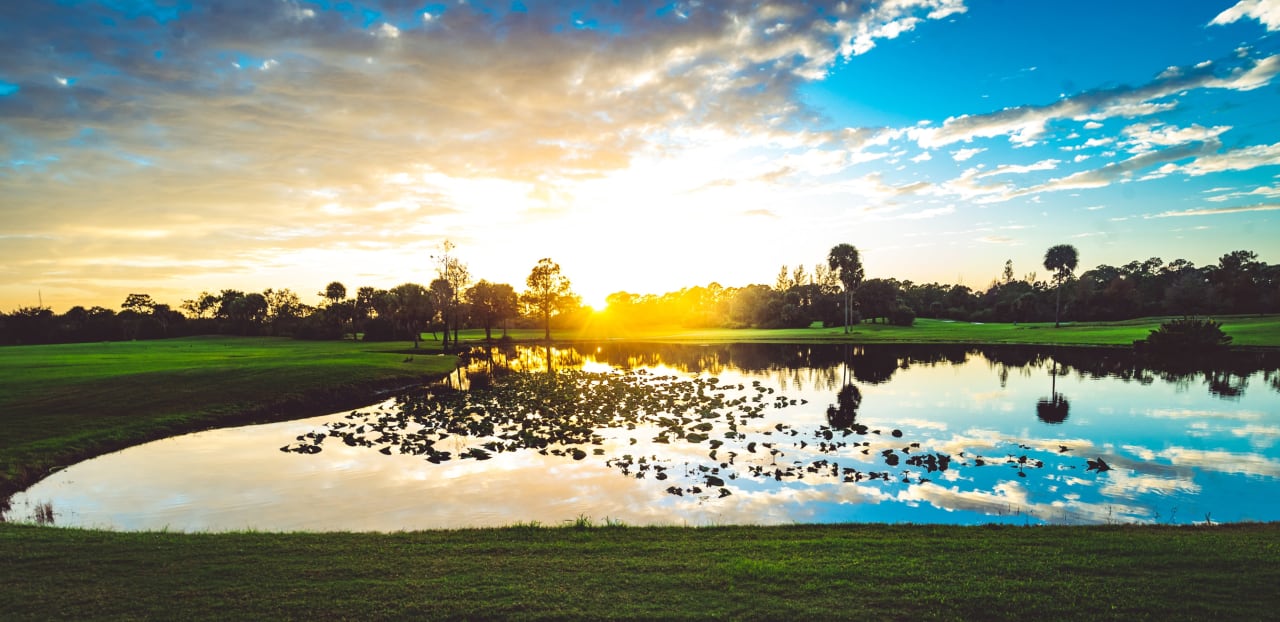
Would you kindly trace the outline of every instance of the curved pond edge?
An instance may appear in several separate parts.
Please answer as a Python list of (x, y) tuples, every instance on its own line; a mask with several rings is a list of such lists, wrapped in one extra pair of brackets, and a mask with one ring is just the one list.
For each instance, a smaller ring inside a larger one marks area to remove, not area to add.
[[(95, 440), (85, 447), (51, 452), (38, 464), (18, 464), (16, 475), (0, 474), (0, 510), (7, 509), (11, 496), (30, 487), (66, 466), (146, 443), (178, 435), (214, 429), (285, 421), (310, 417), (366, 406), (375, 401), (447, 378), (465, 364), (465, 360), (457, 360), (453, 369), (447, 372), (424, 374), (411, 381), (402, 376), (378, 381), (308, 388), (289, 393), (277, 399), (246, 409), (237, 409), (235, 404), (219, 405), (233, 410), (225, 413), (209, 412), (194, 421), (163, 423), (132, 429), (129, 436)], [(1132, 346), (1115, 344), (1065, 344), (947, 341), (860, 342), (848, 339), (812, 339), (780, 338), (776, 340), (746, 339), (739, 341), (709, 341), (655, 338), (639, 339), (559, 339), (461, 340), (460, 345), (453, 353), (463, 355), (475, 348), (511, 345), (565, 347), (626, 343), (716, 347), (733, 344), (788, 345), (841, 345), (872, 348), (956, 348), (1032, 349), (1054, 352), (1107, 352), (1117, 355), (1138, 355)], [(1280, 355), (1280, 347), (1258, 346), (1234, 346), (1220, 353), (1226, 356), (1251, 356), (1269, 359)], [(387, 350), (389, 354), (401, 350)]]
[[(0, 474), (0, 510), (7, 508), (11, 496), (30, 487), (66, 466), (146, 443), (178, 435), (214, 429), (285, 421), (322, 415), (346, 409), (355, 409), (400, 393), (446, 378), (451, 372), (426, 374), (407, 382), (404, 376), (371, 382), (315, 387), (299, 390), (250, 408), (238, 408), (236, 404), (213, 405), (211, 411), (193, 421), (164, 423), (132, 429), (128, 437), (97, 439), (84, 448), (56, 451), (45, 454), (40, 464), (20, 464), (15, 475)], [(231, 409), (225, 413), (216, 412), (219, 407)]]

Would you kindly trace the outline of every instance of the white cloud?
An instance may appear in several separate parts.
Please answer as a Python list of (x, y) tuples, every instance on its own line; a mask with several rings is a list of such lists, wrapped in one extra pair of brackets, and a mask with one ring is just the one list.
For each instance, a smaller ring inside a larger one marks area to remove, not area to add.
[(912, 162), (918, 163), (932, 160), (932, 157), (930, 153), (926, 151), (910, 159), (911, 163)]
[(1035, 142), (1047, 131), (1048, 124), (1056, 120), (1100, 121), (1116, 117), (1131, 118), (1150, 115), (1175, 108), (1178, 103), (1164, 99), (1192, 89), (1205, 88), (1247, 91), (1266, 85), (1280, 72), (1280, 54), (1258, 60), (1237, 59), (1235, 64), (1224, 61), (1195, 65), (1174, 73), (1166, 72), (1145, 85), (1137, 87), (1121, 87), (1088, 91), (1047, 105), (1014, 107), (988, 114), (951, 117), (945, 120), (941, 127), (913, 128), (909, 134), (923, 148), (935, 148), (973, 139), (1006, 136), (1015, 145), (1027, 145)]
[[(1208, 197), (1208, 200), (1214, 202), (1221, 202), (1236, 198), (1247, 197), (1276, 198), (1280, 198), (1280, 185), (1258, 187), (1250, 191), (1240, 192), (1231, 192)], [(1214, 192), (1222, 192), (1226, 190), (1231, 190), (1228, 188), (1219, 188), (1211, 190)]]
[(384, 38), (391, 38), (389, 39), (399, 38), (401, 33), (400, 29), (389, 23), (383, 22), (378, 28), (375, 34), (379, 37)]
[(974, 156), (987, 150), (984, 148), (965, 148), (950, 152), (955, 161), (960, 162), (968, 160)]
[(1029, 165), (1002, 165), (992, 170), (978, 174), (974, 178), (983, 178), (1000, 175), (1013, 174), (1022, 174), (1030, 172), (1050, 170), (1056, 169), (1060, 161), (1055, 159), (1045, 159)]
[(1178, 211), (1168, 211), (1148, 216), (1146, 218), (1156, 218), (1202, 216), (1208, 216), (1241, 213), (1267, 211), (1275, 211), (1280, 210), (1280, 204), (1260, 204), (1262, 205), (1217, 208), (1209, 208), (1193, 209)]
[(1214, 140), (1230, 129), (1230, 125), (1213, 125), (1210, 129), (1194, 123), (1189, 127), (1181, 128), (1159, 123), (1136, 123), (1124, 129), (1125, 138), (1124, 145), (1137, 154), (1158, 147), (1164, 147), (1191, 142), (1201, 142)]
[(1220, 172), (1238, 170), (1249, 170), (1257, 167), (1280, 164), (1280, 142), (1267, 145), (1259, 145), (1203, 156), (1182, 168), (1182, 171), (1191, 176), (1198, 176)]
[(1236, 4), (1218, 14), (1209, 24), (1214, 25), (1224, 25), (1248, 18), (1256, 19), (1264, 25), (1268, 31), (1280, 30), (1280, 0), (1242, 0)]

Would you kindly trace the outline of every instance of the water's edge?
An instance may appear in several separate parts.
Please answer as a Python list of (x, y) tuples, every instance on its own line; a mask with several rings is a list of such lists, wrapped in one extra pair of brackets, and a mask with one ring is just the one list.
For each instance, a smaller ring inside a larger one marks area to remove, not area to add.
[(0, 510), (7, 508), (12, 496), (33, 486), (64, 467), (104, 455), (174, 436), (208, 430), (308, 418), (346, 409), (361, 408), (396, 395), (448, 377), (453, 371), (445, 373), (425, 374), (410, 383), (403, 378), (315, 389), (304, 394), (298, 393), (247, 409), (239, 410), (188, 424), (174, 424), (152, 428), (133, 438), (103, 440), (82, 451), (67, 451), (50, 457), (61, 465), (43, 470), (22, 467), (15, 478), (0, 476)]

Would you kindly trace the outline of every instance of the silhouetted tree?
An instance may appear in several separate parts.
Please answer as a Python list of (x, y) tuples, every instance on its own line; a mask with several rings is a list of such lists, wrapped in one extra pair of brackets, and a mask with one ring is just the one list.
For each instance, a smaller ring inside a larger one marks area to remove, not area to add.
[(1055, 314), (1055, 327), (1060, 327), (1060, 301), (1062, 284), (1069, 279), (1077, 266), (1078, 260), (1078, 252), (1073, 246), (1064, 244), (1051, 247), (1047, 250), (1044, 260), (1044, 267), (1054, 273), (1054, 279), (1056, 283)]
[(545, 340), (550, 340), (550, 318), (573, 298), (570, 281), (561, 274), (560, 266), (549, 258), (541, 258), (526, 279), (527, 290), (521, 297), (521, 301), (542, 319)]
[(828, 257), (828, 267), (834, 271), (843, 287), (844, 295), (844, 333), (849, 333), (852, 317), (853, 294), (864, 278), (864, 271), (858, 251), (853, 245), (843, 243), (837, 245), (830, 250)]
[(412, 283), (405, 283), (392, 288), (383, 299), (385, 307), (392, 317), (397, 326), (410, 334), (414, 343), (414, 348), (418, 350), (422, 327), (428, 323), (435, 314), (432, 296), (428, 290), (420, 284)]
[(485, 330), (485, 340), (491, 340), (491, 330), (493, 326), (508, 319), (515, 317), (518, 312), (518, 297), (511, 285), (507, 284), (494, 284), (482, 279), (466, 291), (465, 298), (471, 309), (471, 315), (474, 321), (479, 323)]
[(465, 264), (461, 263), (452, 253), (456, 246), (451, 242), (447, 240), (441, 244), (442, 253), (435, 257), (438, 263), (437, 276), (448, 284), (448, 288), (450, 295), (447, 300), (437, 300), (437, 304), (441, 305), (441, 310), (446, 336), (445, 342), (446, 348), (448, 343), (448, 332), (452, 327), (455, 346), (458, 340), (458, 332), (461, 321), (462, 306), (460, 298), (471, 281), (470, 274)]

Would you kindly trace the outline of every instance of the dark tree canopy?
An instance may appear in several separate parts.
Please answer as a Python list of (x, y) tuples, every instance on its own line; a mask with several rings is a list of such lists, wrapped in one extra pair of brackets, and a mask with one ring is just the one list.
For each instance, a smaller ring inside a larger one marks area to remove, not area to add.
[(1060, 327), (1061, 290), (1062, 286), (1072, 275), (1078, 263), (1078, 253), (1074, 246), (1062, 244), (1051, 247), (1047, 250), (1044, 261), (1044, 267), (1054, 273), (1054, 279), (1057, 284), (1057, 289), (1055, 307), (1055, 327)]
[(848, 334), (852, 319), (853, 294), (863, 280), (864, 271), (857, 248), (850, 244), (842, 243), (833, 247), (828, 253), (828, 266), (836, 275), (844, 290), (844, 331)]

